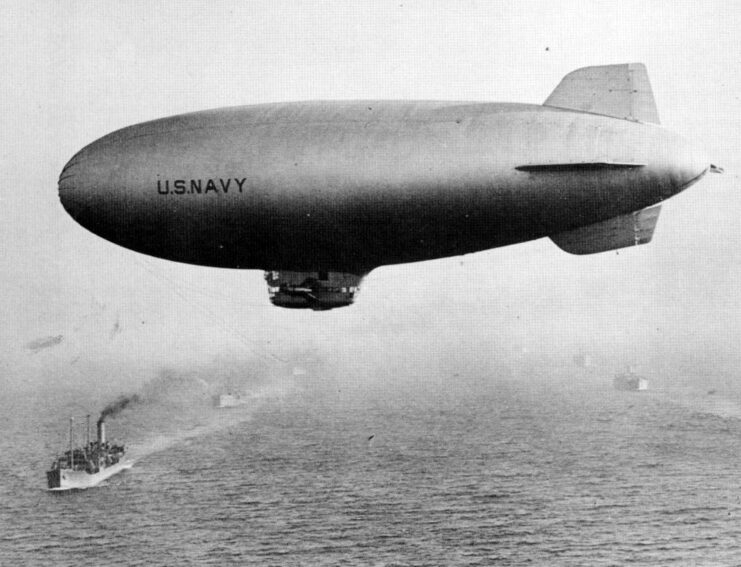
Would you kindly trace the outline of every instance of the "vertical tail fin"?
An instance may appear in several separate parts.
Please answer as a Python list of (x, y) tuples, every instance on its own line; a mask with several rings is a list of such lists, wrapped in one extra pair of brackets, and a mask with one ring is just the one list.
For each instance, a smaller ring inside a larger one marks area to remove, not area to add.
[(580, 227), (567, 232), (551, 235), (551, 239), (562, 249), (567, 252), (579, 255), (596, 253), (649, 243), (652, 238), (662, 206), (658, 205), (609, 219), (595, 224)]
[(626, 64), (586, 67), (578, 69), (566, 75), (545, 102), (543, 106), (548, 106), (594, 113), (639, 122), (659, 124), (660, 122), (653, 95), (645, 66), (641, 63), (630, 63)]

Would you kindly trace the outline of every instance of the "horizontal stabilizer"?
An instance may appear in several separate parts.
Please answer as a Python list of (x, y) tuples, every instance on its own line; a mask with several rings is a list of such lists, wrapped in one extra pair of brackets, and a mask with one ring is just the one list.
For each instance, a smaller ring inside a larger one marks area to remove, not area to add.
[(639, 122), (659, 124), (660, 122), (648, 76), (645, 66), (639, 62), (627, 64), (585, 67), (578, 69), (566, 75), (544, 103), (547, 106), (593, 113)]
[(630, 162), (598, 161), (600, 162), (574, 162), (558, 163), (530, 164), (517, 166), (514, 168), (521, 171), (534, 172), (553, 172), (576, 171), (590, 171), (608, 169), (632, 169), (646, 166), (642, 163)]
[(596, 253), (650, 243), (657, 222), (661, 207), (660, 205), (637, 211), (601, 222), (550, 236), (555, 244), (567, 252), (580, 255)]

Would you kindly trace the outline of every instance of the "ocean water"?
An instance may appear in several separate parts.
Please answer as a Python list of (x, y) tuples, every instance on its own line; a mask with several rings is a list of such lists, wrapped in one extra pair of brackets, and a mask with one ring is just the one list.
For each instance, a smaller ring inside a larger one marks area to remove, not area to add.
[(424, 377), (386, 387), (300, 381), (263, 393), (245, 406), (227, 410), (213, 409), (206, 395), (150, 399), (129, 408), (108, 423), (109, 437), (127, 441), (136, 466), (91, 490), (60, 492), (45, 491), (45, 471), (56, 452), (64, 448), (68, 414), (109, 401), (63, 391), (7, 394), (0, 403), (3, 436), (0, 440), (0, 565), (381, 565), (741, 565), (741, 483), (739, 471), (741, 412), (737, 401), (728, 395), (677, 389), (634, 393), (613, 391), (608, 384), (580, 381), (462, 376), (426, 387)]

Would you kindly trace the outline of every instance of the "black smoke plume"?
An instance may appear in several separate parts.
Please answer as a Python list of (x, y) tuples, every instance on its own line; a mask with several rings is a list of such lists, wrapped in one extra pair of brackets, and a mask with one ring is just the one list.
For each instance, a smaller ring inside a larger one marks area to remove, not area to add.
[(116, 400), (107, 405), (102, 411), (100, 417), (101, 421), (109, 417), (113, 417), (130, 405), (140, 402), (140, 397), (136, 394), (128, 396), (121, 396)]

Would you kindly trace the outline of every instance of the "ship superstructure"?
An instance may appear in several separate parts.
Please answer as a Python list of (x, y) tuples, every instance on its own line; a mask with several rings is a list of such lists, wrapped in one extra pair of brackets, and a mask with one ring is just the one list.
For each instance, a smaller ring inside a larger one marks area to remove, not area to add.
[(241, 406), (249, 403), (251, 397), (240, 393), (230, 392), (218, 395), (214, 397), (214, 405), (218, 408), (229, 408)]

